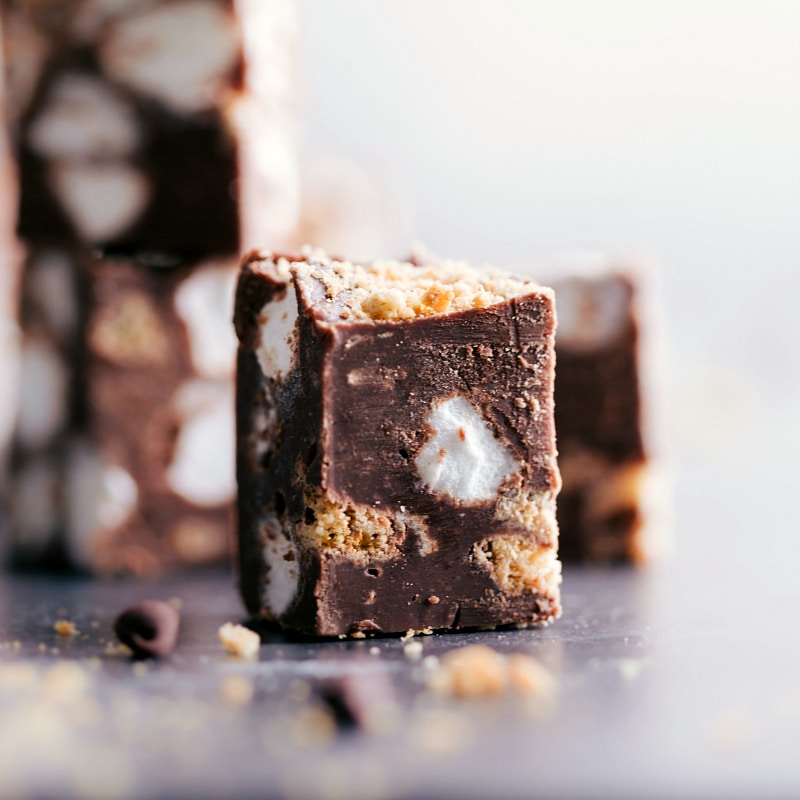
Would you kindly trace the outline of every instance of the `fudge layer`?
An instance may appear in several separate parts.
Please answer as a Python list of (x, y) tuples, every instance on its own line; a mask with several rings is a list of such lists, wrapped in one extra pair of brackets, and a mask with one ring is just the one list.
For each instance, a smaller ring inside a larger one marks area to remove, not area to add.
[(22, 277), (22, 338), (20, 352), (20, 405), (12, 448), (8, 499), (13, 557), (18, 564), (69, 565), (101, 573), (124, 572), (147, 574), (179, 564), (199, 564), (222, 560), (227, 554), (234, 491), (233, 386), (231, 373), (235, 360), (235, 338), (229, 322), (238, 260), (208, 260), (160, 272), (129, 260), (100, 259), (81, 249), (36, 248), (30, 252)]
[(290, 0), (58, 0), (2, 0), (7, 88), (7, 109), (20, 180), (17, 232), (24, 240), (40, 245), (78, 241), (125, 253), (196, 257), (214, 253), (239, 253), (248, 243), (270, 241), (288, 233), (296, 222), (298, 183), (295, 154), (292, 49), (296, 24)]
[(643, 416), (644, 392), (640, 346), (638, 283), (633, 272), (600, 271), (550, 281), (556, 292), (559, 320), (556, 346), (558, 365), (555, 387), (555, 416), (563, 487), (559, 499), (560, 552), (563, 559), (619, 562), (648, 560), (656, 545), (654, 520), (648, 520), (646, 512), (652, 490), (652, 472), (646, 446)]
[(249, 612), (309, 634), (338, 636), (547, 622), (560, 614), (555, 501), (559, 486), (553, 421), (554, 301), (551, 290), (489, 268), (476, 269), (451, 261), (419, 267), (399, 261), (359, 265), (311, 253), (297, 259), (255, 252), (245, 258), (237, 287), (235, 321), (239, 342), (237, 388), (237, 462), (240, 589)]

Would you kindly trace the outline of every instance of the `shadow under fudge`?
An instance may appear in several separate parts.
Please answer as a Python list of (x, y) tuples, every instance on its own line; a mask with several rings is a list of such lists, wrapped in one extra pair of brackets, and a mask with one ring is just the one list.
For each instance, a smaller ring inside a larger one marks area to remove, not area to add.
[[(240, 586), (248, 611), (300, 631), (321, 636), (539, 623), (551, 620), (560, 614), (555, 497), (558, 487), (552, 410), (554, 317), (552, 292), (519, 280), (515, 296), (478, 307), (399, 319), (356, 318), (343, 293), (330, 299), (331, 276), (342, 263), (313, 258), (283, 259), (253, 252), (245, 260), (238, 286), (235, 319), (240, 341), (237, 384), (237, 456)], [(426, 484), (420, 465), (446, 415), (465, 420), (459, 432), (469, 462), (469, 447), (487, 448), (502, 466), (491, 489), (465, 499)], [(403, 264), (417, 278), (424, 270)]]

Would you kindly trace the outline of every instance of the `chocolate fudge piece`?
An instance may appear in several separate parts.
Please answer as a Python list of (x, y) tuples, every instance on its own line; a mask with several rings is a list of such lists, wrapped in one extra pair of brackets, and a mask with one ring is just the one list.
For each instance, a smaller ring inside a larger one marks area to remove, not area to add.
[(238, 283), (235, 316), (239, 344), (237, 390), (237, 458), (240, 587), (248, 611), (309, 634), (338, 636), (548, 622), (560, 614), (555, 499), (559, 486), (553, 422), (554, 302), (551, 290), (488, 268), (476, 269), (451, 261), (421, 267), (397, 261), (361, 266), (307, 251), (306, 257), (290, 258), (255, 252), (245, 258)]
[(643, 390), (641, 370), (637, 280), (634, 271), (599, 271), (549, 281), (556, 291), (559, 325), (556, 341), (557, 369), (555, 388), (555, 411), (560, 467), (563, 483), (558, 506), (561, 556), (565, 560), (640, 562), (647, 560), (655, 547), (654, 526), (645, 524), (651, 476), (643, 419)]
[(296, 221), (298, 182), (295, 157), (291, 55), (295, 21), (290, 0), (118, 0), (112, 3), (93, 0), (2, 0), (8, 87), (7, 109), (18, 166), (20, 189), (17, 231), (22, 238), (37, 245), (85, 242), (119, 253), (166, 253), (195, 259), (211, 253), (240, 253), (242, 244), (274, 240), (290, 231)]
[(235, 361), (235, 339), (230, 321), (238, 259), (210, 260), (167, 270), (150, 269), (130, 260), (98, 259), (84, 250), (32, 249), (23, 273), (22, 298), (21, 401), (12, 450), (9, 495), (13, 553), (17, 563), (71, 564), (91, 571), (149, 573), (176, 565), (209, 563), (227, 556), (232, 501), (235, 493), (233, 428), (234, 424), (232, 371)]

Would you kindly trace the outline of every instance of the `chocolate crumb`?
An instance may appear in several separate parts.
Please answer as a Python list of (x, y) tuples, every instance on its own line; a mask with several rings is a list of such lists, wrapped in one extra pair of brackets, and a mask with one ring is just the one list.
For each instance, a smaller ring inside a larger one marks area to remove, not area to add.
[(114, 624), (115, 633), (121, 642), (130, 648), (135, 656), (141, 658), (157, 658), (167, 656), (174, 648), (176, 643), (180, 619), (178, 611), (171, 604), (160, 601), (144, 601), (125, 610), (117, 618)]

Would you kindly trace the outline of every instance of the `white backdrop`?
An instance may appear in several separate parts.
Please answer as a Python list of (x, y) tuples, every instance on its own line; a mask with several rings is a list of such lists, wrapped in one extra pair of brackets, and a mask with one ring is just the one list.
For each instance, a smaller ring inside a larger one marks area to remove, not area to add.
[(740, 1), (538, 0), (307, 0), (301, 3), (305, 149), (348, 157), (386, 182), (405, 211), (392, 255), (402, 252), (411, 237), (444, 254), (532, 270), (564, 250), (607, 249), (639, 253), (657, 264), (670, 358), (671, 407), (680, 446), (688, 452), (735, 454), (744, 436), (751, 442), (774, 433), (800, 447), (800, 328), (797, 305), (800, 300), (800, 2)]

